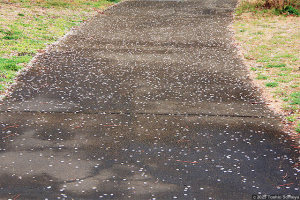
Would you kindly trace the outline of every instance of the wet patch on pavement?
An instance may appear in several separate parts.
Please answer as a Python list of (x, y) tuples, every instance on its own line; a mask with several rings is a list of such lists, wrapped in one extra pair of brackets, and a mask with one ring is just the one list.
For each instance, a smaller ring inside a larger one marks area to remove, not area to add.
[[(221, 117), (205, 117), (191, 116), (183, 117), (147, 115), (52, 114), (40, 113), (2, 113), (0, 118), (2, 123), (2, 142), (6, 146), (1, 146), (1, 178), (0, 195), (22, 194), (23, 198), (46, 197), (50, 198), (67, 197), (93, 199), (101, 197), (123, 199), (133, 198), (138, 199), (160, 198), (169, 199), (176, 197), (180, 199), (206, 198), (210, 197), (214, 199), (248, 199), (253, 194), (277, 193), (292, 194), (298, 194), (298, 190), (295, 167), (297, 158), (297, 154), (283, 135), (278, 135), (278, 128), (274, 124), (274, 120)], [(278, 186), (291, 183), (295, 185)]]

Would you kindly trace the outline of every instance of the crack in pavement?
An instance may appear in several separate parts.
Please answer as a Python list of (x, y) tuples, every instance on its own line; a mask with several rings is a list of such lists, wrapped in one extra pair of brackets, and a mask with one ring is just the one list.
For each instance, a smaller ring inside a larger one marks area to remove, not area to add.
[(264, 116), (242, 115), (233, 115), (219, 114), (199, 113), (157, 113), (137, 112), (84, 112), (78, 111), (73, 112), (69, 111), (24, 111), (13, 111), (7, 110), (5, 111), (0, 111), (0, 113), (23, 113), (21, 112), (28, 113), (39, 113), (58, 114), (87, 114), (110, 115), (148, 115), (167, 116), (201, 116), (206, 117), (204, 116), (220, 117), (224, 117), (243, 118), (274, 118), (276, 117)]

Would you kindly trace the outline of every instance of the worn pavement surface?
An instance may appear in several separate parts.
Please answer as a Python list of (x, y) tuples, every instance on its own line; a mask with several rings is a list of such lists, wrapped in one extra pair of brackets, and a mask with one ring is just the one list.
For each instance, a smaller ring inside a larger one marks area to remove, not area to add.
[(29, 71), (21, 76), (11, 95), (0, 103), (0, 199), (176, 199), (251, 199), (253, 194), (299, 194), (299, 182), (297, 178), (297, 160), (298, 154), (292, 143), (280, 130), (278, 119), (268, 110), (255, 89), (251, 86), (246, 69), (237, 55), (228, 26), (232, 21), (232, 13), (237, 1), (231, 0), (148, 1), (126, 1), (95, 17), (40, 56)]

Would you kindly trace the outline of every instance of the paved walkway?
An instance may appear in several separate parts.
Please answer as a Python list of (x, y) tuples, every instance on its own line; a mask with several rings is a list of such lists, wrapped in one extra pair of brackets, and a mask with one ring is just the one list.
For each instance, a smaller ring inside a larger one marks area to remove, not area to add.
[(256, 91), (251, 86), (245, 67), (237, 56), (228, 27), (232, 20), (231, 14), (236, 2), (232, 0), (209, 0), (205, 1), (188, 0), (184, 1), (126, 1), (94, 18), (39, 58), (32, 68), (26, 74), (21, 76), (10, 98), (5, 99), (0, 107), (0, 126), (1, 130), (0, 151), (0, 199), (64, 199), (138, 199), (251, 199), (252, 194), (299, 194), (296, 166), (296, 159), (299, 155), (280, 131), (277, 118), (265, 107)]

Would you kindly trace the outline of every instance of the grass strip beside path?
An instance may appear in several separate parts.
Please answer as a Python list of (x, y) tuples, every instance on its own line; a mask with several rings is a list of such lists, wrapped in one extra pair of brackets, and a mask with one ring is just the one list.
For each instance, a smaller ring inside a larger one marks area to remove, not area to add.
[(300, 50), (300, 28), (299, 17), (293, 16), (276, 15), (269, 13), (256, 13), (251, 12), (247, 13), (239, 13), (235, 17), (235, 21), (233, 25), (236, 39), (239, 43), (246, 62), (251, 72), (255, 84), (261, 88), (265, 97), (274, 109), (285, 116), (284, 122), (287, 130), (299, 140), (300, 130), (300, 117), (299, 113), (300, 99)]

